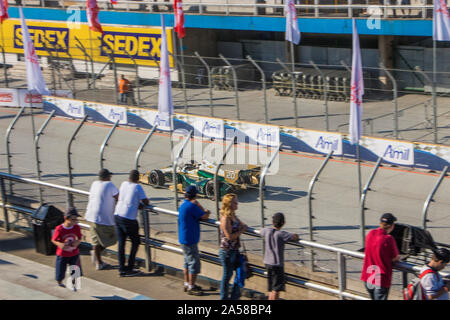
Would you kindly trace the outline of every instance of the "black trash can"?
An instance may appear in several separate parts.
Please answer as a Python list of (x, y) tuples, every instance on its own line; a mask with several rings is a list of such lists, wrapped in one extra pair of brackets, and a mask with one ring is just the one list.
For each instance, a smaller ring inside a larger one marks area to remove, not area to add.
[(52, 232), (53, 229), (64, 221), (64, 215), (62, 211), (51, 205), (44, 204), (35, 211), (32, 215), (33, 229), (36, 252), (41, 253), (47, 255), (52, 255), (56, 253), (56, 246), (51, 242)]

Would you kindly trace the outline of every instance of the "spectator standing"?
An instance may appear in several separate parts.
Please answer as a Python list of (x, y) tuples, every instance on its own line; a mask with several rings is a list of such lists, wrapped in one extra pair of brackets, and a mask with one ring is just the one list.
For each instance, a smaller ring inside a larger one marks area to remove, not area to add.
[(119, 83), (120, 101), (122, 103), (123, 103), (127, 104), (128, 96), (129, 92), (130, 84), (129, 80), (125, 78), (125, 77), (122, 73)]
[(284, 259), (284, 246), (287, 241), (298, 241), (300, 237), (296, 234), (294, 234), (281, 230), (285, 223), (285, 218), (282, 212), (278, 212), (273, 215), (272, 219), (273, 227), (269, 227), (262, 229), (260, 233), (263, 238), (264, 236), (265, 242), (264, 263), (266, 266), (268, 277), (268, 282), (269, 300), (279, 300), (279, 295), (280, 291), (285, 291)]
[(196, 198), (197, 194), (197, 187), (192, 185), (186, 188), (185, 195), (185, 200), (182, 204), (179, 209), (178, 221), (179, 239), (184, 255), (184, 291), (191, 295), (202, 295), (202, 287), (195, 285), (196, 280), (201, 268), (200, 255), (199, 257), (198, 243), (200, 239), (200, 220), (208, 220), (210, 212), (209, 210), (204, 210), (203, 208), (198, 202)]
[[(124, 181), (121, 185), (119, 191), (119, 198), (114, 212), (116, 229), (118, 241), (119, 276), (134, 276), (139, 274), (140, 272), (134, 269), (135, 265), (135, 259), (139, 244), (139, 227), (137, 219), (138, 210), (141, 206), (141, 202), (146, 205), (150, 203), (141, 185), (138, 184), (139, 178), (139, 172), (136, 170), (131, 170), (130, 172), (128, 181)], [(127, 266), (125, 266), (125, 243), (128, 236), (131, 241), (131, 248)]]
[(426, 296), (427, 300), (449, 300), (449, 296), (448, 292), (450, 288), (450, 281), (442, 279), (444, 278), (438, 272), (444, 269), (450, 260), (450, 250), (443, 248), (439, 248), (433, 253), (431, 261), (422, 268), (420, 272), (421, 276), (421, 285), (423, 289)]
[(118, 199), (119, 191), (111, 181), (111, 177), (112, 173), (106, 169), (102, 169), (99, 173), (99, 179), (91, 184), (89, 199), (86, 212), (85, 219), (91, 223), (91, 238), (94, 248), (91, 252), (92, 261), (95, 265), (97, 270), (103, 270), (111, 266), (103, 262), (101, 255), (106, 248), (115, 244), (117, 240), (114, 218), (114, 211), (116, 203)]
[[(51, 240), (53, 244), (57, 247), (56, 252), (56, 261), (55, 268), (56, 273), (55, 278), (59, 286), (64, 287), (66, 286), (61, 282), (64, 280), (67, 268), (67, 265), (72, 266), (77, 266), (74, 268), (79, 268), (81, 277), (81, 266), (78, 248), (81, 242), (82, 235), (80, 226), (77, 223), (77, 218), (80, 216), (75, 208), (69, 207), (64, 214), (64, 222), (60, 225), (56, 227)], [(76, 279), (72, 279), (73, 285)], [(76, 290), (75, 285), (72, 290)], [(73, 272), (77, 272), (74, 269)]]
[(236, 194), (230, 194), (232, 193), (224, 195), (222, 202), (222, 207), (220, 213), (220, 241), (219, 258), (223, 267), (223, 274), (220, 286), (220, 300), (237, 300), (240, 296), (240, 291), (239, 284), (235, 282), (232, 289), (231, 296), (229, 293), (229, 282), (234, 272), (239, 265), (240, 261), (239, 257), (240, 239), (240, 235), (247, 230), (248, 226), (239, 220), (236, 215), (236, 211), (238, 207), (238, 199)]
[(384, 213), (380, 219), (380, 227), (374, 230), (371, 230), (366, 237), (365, 255), (361, 275), (361, 280), (365, 282), (366, 289), (369, 293), (372, 300), (387, 300), (392, 279), (392, 267), (393, 263), (400, 260), (399, 252), (394, 238), (389, 234), (394, 230), (396, 217), (389, 213)]

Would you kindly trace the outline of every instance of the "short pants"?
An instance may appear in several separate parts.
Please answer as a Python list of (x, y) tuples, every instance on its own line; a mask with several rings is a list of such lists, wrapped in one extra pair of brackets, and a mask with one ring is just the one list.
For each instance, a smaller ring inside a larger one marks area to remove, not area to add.
[(200, 268), (201, 266), (199, 253), (197, 244), (187, 245), (181, 244), (181, 248), (183, 249), (184, 257), (184, 269), (187, 269), (190, 274), (199, 274), (200, 272)]
[(266, 267), (268, 275), (268, 290), (269, 292), (274, 291), (278, 292), (281, 291), (285, 291), (285, 282), (284, 267), (280, 266), (266, 265)]
[(91, 229), (91, 239), (93, 246), (100, 245), (104, 248), (106, 248), (113, 245), (117, 242), (117, 238), (115, 226), (99, 225), (101, 224), (90, 223)]

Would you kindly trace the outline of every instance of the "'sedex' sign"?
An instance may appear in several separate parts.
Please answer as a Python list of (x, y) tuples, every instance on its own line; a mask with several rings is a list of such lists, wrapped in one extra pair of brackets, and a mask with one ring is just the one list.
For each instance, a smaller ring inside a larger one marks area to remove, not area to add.
[[(45, 50), (45, 46), (53, 51), (67, 52), (69, 47), (69, 40), (70, 32), (68, 28), (45, 27), (41, 26), (28, 26), (29, 31), (31, 39), (33, 40), (34, 46), (36, 50)], [(22, 29), (21, 25), (14, 25), (14, 48), (23, 48), (23, 40)]]
[(153, 60), (159, 60), (160, 54), (161, 38), (161, 34), (152, 34), (134, 33), (118, 32), (104, 31), (103, 40), (107, 46), (101, 46), (101, 56), (108, 56), (109, 51), (107, 48), (111, 48), (115, 57), (129, 58), (130, 56), (136, 59)]

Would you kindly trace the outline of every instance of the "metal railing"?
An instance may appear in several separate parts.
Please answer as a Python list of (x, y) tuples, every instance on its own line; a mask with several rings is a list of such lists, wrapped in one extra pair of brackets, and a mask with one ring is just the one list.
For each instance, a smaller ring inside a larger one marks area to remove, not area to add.
[[(347, 0), (347, 4), (322, 4), (320, 0), (310, 4), (296, 4), (295, 7), (300, 15), (311, 17), (346, 17), (350, 18), (360, 16), (364, 17), (399, 18), (406, 16), (423, 19), (431, 19), (433, 14), (428, 11), (433, 10), (433, 5), (422, 4), (406, 5), (390, 5), (387, 0), (382, 5), (377, 2), (374, 4), (353, 4), (351, 0)], [(257, 3), (250, 1), (247, 3), (209, 2), (200, 0), (201, 1), (187, 1), (183, 2), (183, 6), (185, 14), (213, 14), (234, 15), (240, 15), (244, 14), (256, 16), (284, 16), (284, 5), (281, 3)], [(109, 0), (97, 0), (98, 5), (101, 10), (128, 11), (141, 11), (158, 13), (163, 12), (173, 12), (173, 7), (172, 3), (161, 1), (121, 1), (116, 5), (111, 5)], [(52, 5), (48, 5), (46, 0), (38, 2), (31, 0), (22, 0), (21, 3), (26, 6), (41, 7), (55, 7), (68, 8), (75, 7), (85, 9), (87, 4), (82, 0), (72, 0), (68, 1), (60, 0), (59, 2), (53, 1)], [(11, 2), (10, 6), (14, 6), (18, 4)], [(397, 16), (401, 11), (401, 16)], [(403, 10), (408, 11), (404, 14)]]
[[(366, 295), (353, 294), (347, 291), (346, 258), (356, 258), (360, 260), (364, 259), (364, 254), (359, 252), (334, 247), (307, 240), (301, 240), (294, 242), (288, 242), (289, 245), (317, 250), (322, 250), (336, 254), (338, 270), (338, 289), (332, 288), (332, 284), (328, 286), (301, 279), (296, 275), (287, 275), (287, 281), (290, 283), (300, 285), (304, 287), (339, 296), (342, 299), (346, 298), (360, 300), (367, 300)], [(10, 230), (8, 214), (8, 210), (13, 210), (29, 215), (33, 213), (33, 210), (8, 203), (8, 199), (4, 185), (4, 180), (6, 180), (35, 185), (39, 187), (45, 187), (72, 193), (78, 195), (89, 196), (89, 192), (77, 189), (36, 180), (0, 172), (0, 183), (2, 198), (0, 205), (3, 209), (4, 217), (4, 228), (8, 231)], [(148, 211), (155, 213), (169, 215), (174, 217), (178, 217), (178, 212), (150, 205), (142, 209), (141, 212), (144, 224), (144, 242), (146, 257), (146, 265), (148, 270), (151, 270), (152, 263), (150, 246), (179, 253), (181, 253), (181, 249), (159, 243), (150, 237), (150, 232), (151, 222), (148, 215)], [(402, 271), (405, 277), (408, 273), (416, 273), (420, 271), (421, 267), (403, 262), (398, 262), (394, 264), (394, 269)], [(202, 221), (201, 224), (212, 227), (219, 228), (220, 222), (210, 218), (208, 221)], [(260, 238), (259, 231), (253, 228), (248, 228), (244, 235)], [(263, 276), (264, 267), (260, 266), (252, 265), (256, 274)], [(448, 274), (442, 273), (443, 277), (448, 277)], [(216, 258), (213, 262), (218, 263), (218, 259)], [(201, 258), (205, 258), (204, 254)], [(87, 225), (82, 226), (87, 227)]]

